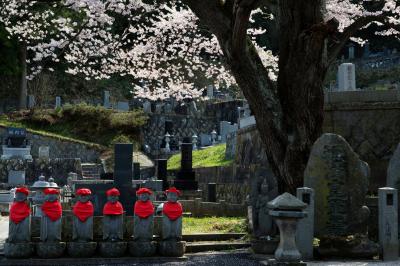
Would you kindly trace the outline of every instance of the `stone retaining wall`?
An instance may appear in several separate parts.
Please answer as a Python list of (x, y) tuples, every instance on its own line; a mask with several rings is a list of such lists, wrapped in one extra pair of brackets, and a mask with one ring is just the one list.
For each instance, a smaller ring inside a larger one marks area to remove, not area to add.
[[(49, 155), (51, 159), (58, 158), (80, 158), (82, 162), (98, 162), (101, 153), (100, 149), (94, 146), (86, 145), (82, 143), (62, 140), (54, 138), (31, 133), (27, 131), (27, 137), (31, 144), (31, 155), (34, 157), (38, 157), (38, 151), (40, 146), (49, 146), (50, 150), (50, 154)], [(6, 128), (0, 126), (0, 136), (4, 136), (6, 132)], [(1, 146), (0, 148), (0, 153), (2, 154)]]

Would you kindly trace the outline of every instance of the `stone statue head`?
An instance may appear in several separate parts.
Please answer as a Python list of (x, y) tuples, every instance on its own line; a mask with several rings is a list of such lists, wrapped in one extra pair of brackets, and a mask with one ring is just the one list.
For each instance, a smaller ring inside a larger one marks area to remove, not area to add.
[(139, 194), (138, 196), (138, 200), (143, 201), (144, 201), (144, 202), (149, 200), (150, 199), (150, 195), (146, 193), (142, 193), (144, 194)]
[(152, 193), (152, 191), (150, 189), (146, 188), (141, 188), (139, 189), (138, 189), (136, 193), (138, 198), (138, 200), (145, 202), (149, 200), (150, 200), (150, 196)]
[(89, 201), (91, 197), (91, 190), (86, 188), (81, 188), (76, 191), (77, 200), (83, 203), (85, 203)]
[(170, 202), (177, 202), (180, 194), (180, 191), (175, 188), (176, 187), (172, 187), (167, 190), (166, 189), (167, 201)]
[(118, 201), (119, 199), (120, 193), (118, 189), (114, 188), (107, 190), (106, 194), (107, 196), (107, 200), (110, 202), (114, 203)]
[(26, 201), (29, 194), (29, 190), (25, 187), (19, 187), (21, 188), (17, 188), (15, 194), (15, 201), (20, 202)]
[(45, 200), (48, 201), (53, 202), (58, 200), (59, 195), (59, 191), (57, 189), (51, 188), (46, 188), (44, 191), (45, 196)]

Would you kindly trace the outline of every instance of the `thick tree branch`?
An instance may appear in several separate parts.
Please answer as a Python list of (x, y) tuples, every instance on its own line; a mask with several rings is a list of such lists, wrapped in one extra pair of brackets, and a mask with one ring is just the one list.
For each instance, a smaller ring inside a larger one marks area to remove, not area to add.
[(331, 47), (328, 50), (328, 64), (331, 64), (335, 62), (337, 57), (351, 36), (352, 37), (359, 30), (367, 25), (372, 22), (378, 22), (385, 23), (387, 16), (383, 15), (379, 15), (381, 16), (371, 16), (361, 17), (356, 20), (349, 26), (345, 29), (337, 40), (335, 40), (335, 44)]

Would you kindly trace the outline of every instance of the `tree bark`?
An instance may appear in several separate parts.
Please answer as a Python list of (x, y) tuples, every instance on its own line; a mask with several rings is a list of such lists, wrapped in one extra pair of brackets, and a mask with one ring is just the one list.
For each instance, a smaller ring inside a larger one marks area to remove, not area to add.
[(324, 0), (307, 1), (289, 0), (280, 0), (277, 8), (280, 33), (279, 38), (279, 68), (278, 81), (275, 83), (269, 79), (268, 74), (252, 44), (246, 36), (248, 17), (252, 9), (257, 5), (258, 1), (244, 0), (228, 1), (196, 0), (186, 0), (187, 4), (199, 18), (201, 23), (205, 24), (217, 37), (226, 59), (237, 82), (255, 115), (259, 132), (271, 167), (278, 179), (279, 188), (280, 192), (288, 191), (294, 193), (297, 187), (303, 186), (303, 175), (308, 159), (311, 147), (322, 131), (324, 98), (322, 85), (327, 71), (326, 42), (329, 33), (329, 28), (323, 21)]
[(22, 42), (19, 47), (19, 57), (21, 69), (20, 74), (20, 78), (19, 99), (19, 110), (22, 110), (27, 108), (27, 77), (26, 79), (27, 73), (27, 65), (26, 61), (27, 57), (27, 50), (26, 43)]

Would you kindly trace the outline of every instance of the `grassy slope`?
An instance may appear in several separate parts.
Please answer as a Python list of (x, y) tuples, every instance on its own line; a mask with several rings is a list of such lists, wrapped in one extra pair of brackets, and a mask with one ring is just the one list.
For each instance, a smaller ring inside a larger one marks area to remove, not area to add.
[[(222, 144), (214, 146), (207, 148), (193, 151), (193, 167), (196, 168), (203, 167), (224, 166), (232, 164), (232, 160), (227, 160), (225, 157), (226, 144)], [(168, 161), (168, 169), (171, 170), (180, 168), (181, 154), (176, 154), (171, 157)]]
[(182, 226), (184, 234), (199, 233), (246, 233), (246, 219), (239, 217), (208, 217), (200, 218), (184, 217), (183, 220), (183, 226)]
[(11, 121), (4, 115), (0, 115), (0, 126), (7, 127), (20, 127), (27, 128), (28, 132), (33, 133), (39, 135), (46, 136), (61, 140), (75, 142), (87, 145), (94, 148), (97, 148), (101, 150), (105, 149), (105, 147), (99, 144), (82, 140), (76, 138), (76, 136), (71, 133), (67, 126), (54, 125), (54, 126), (43, 128), (36, 126), (20, 121)]

